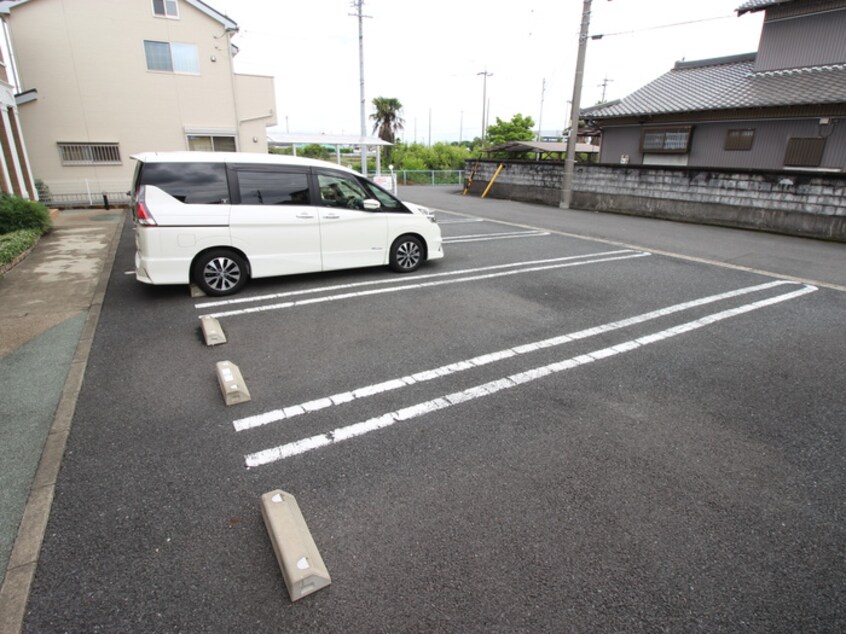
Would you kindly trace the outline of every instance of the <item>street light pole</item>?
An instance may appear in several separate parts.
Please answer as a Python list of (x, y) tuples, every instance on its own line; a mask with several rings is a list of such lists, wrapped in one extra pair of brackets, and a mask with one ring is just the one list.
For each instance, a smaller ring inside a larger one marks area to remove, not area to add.
[(580, 102), (583, 79), (592, 0), (584, 0), (582, 20), (579, 41), (579, 45), (574, 83), (570, 129), (567, 147), (567, 153), (559, 207), (563, 209), (569, 209), (572, 201), (576, 143), (580, 111)]

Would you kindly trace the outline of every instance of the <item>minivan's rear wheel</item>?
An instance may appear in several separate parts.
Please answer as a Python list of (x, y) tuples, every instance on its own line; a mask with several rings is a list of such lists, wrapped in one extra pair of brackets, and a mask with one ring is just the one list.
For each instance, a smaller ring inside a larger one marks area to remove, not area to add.
[(195, 262), (193, 272), (193, 280), (206, 295), (213, 296), (221, 296), (236, 293), (246, 284), (248, 277), (247, 264), (244, 258), (235, 252), (224, 249), (217, 249), (208, 252), (199, 257)]
[(394, 271), (404, 273), (415, 271), (422, 263), (424, 259), (424, 251), (422, 243), (417, 237), (411, 236), (401, 236), (392, 244), (390, 255), (390, 266)]

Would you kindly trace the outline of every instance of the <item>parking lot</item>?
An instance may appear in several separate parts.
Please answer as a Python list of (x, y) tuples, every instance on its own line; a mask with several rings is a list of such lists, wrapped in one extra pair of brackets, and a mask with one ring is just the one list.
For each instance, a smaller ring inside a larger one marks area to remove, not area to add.
[[(844, 530), (845, 292), (808, 274), (766, 274), (757, 266), (721, 266), (705, 262), (696, 247), (679, 257), (636, 240), (599, 240), (555, 228), (556, 209), (532, 207), (534, 216), (491, 217), (485, 202), (452, 197), (435, 212), (445, 237), (446, 257), (405, 276), (381, 268), (254, 281), (232, 298), (189, 297), (187, 287), (147, 287), (134, 280), (131, 223), (124, 229), (74, 420), (25, 623), (25, 631), (335, 632), (452, 631), (648, 632), (671, 631), (835, 632), (846, 628)], [(278, 487), (296, 496), (332, 578), (332, 586), (291, 604), (261, 517), (259, 495)], [(237, 363), (253, 397), (248, 403), (225, 407), (215, 376), (216, 361)], [(203, 314), (218, 318), (229, 342), (206, 348), (198, 324)], [(727, 240), (744, 233), (712, 228)]]

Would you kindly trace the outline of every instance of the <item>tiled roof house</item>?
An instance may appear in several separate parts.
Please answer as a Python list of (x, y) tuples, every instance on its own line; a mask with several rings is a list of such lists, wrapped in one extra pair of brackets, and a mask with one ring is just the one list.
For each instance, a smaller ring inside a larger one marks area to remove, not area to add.
[(672, 70), (621, 100), (585, 109), (582, 116), (603, 130), (600, 161), (606, 163), (784, 170), (846, 171), (846, 0), (749, 0), (736, 9), (739, 16), (747, 12), (766, 11), (758, 52), (721, 58), (677, 63)]

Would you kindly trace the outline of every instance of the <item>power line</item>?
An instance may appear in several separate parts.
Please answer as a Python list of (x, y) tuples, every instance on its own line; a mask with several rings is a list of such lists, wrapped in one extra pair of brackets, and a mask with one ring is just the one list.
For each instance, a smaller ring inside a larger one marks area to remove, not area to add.
[(733, 14), (728, 16), (722, 16), (674, 23), (634, 30), (611, 33), (592, 35), (590, 36), (592, 40), (598, 40), (607, 37), (644, 32), (679, 26), (734, 18)]

